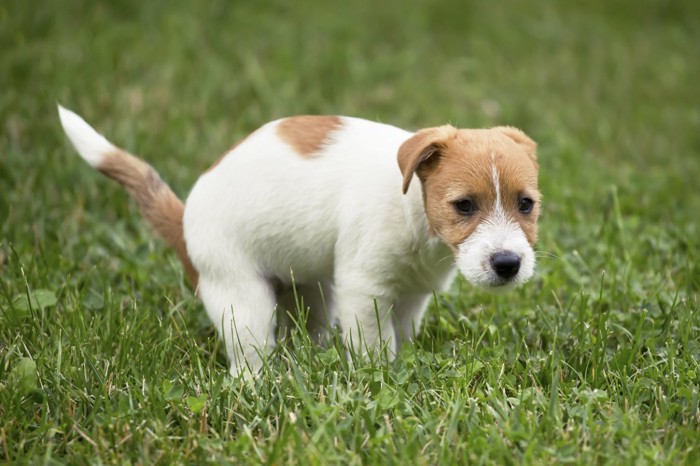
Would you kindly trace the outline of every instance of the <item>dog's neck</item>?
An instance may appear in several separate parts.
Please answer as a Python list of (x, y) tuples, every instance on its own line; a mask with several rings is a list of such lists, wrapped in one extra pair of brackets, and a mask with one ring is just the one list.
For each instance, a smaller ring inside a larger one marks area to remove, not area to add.
[(421, 289), (425, 287), (427, 291), (442, 289), (445, 282), (454, 277), (454, 255), (450, 248), (430, 227), (425, 211), (424, 197), (422, 191), (422, 186), (419, 181), (410, 186), (407, 193), (403, 197), (403, 206), (406, 223), (405, 231), (409, 238), (408, 242), (410, 250), (406, 252), (406, 263), (411, 271), (411, 285)]

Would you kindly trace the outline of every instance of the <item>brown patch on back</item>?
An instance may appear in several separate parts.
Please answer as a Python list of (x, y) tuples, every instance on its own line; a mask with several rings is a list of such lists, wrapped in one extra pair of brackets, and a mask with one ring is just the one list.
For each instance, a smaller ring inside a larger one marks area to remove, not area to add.
[[(534, 143), (520, 142), (510, 134), (506, 134), (499, 128), (497, 133), (493, 130), (455, 130), (450, 136), (437, 141), (426, 140), (427, 144), (437, 147), (437, 152), (416, 167), (415, 172), (422, 183), (426, 215), (432, 231), (438, 235), (454, 250), (472, 234), (477, 227), (496, 208), (496, 189), (493, 182), (493, 168), (495, 163), (499, 176), (501, 202), (507, 215), (520, 224), (529, 242), (533, 244), (537, 236), (536, 222), (539, 211), (539, 193), (537, 189), (537, 170), (534, 152)], [(478, 210), (472, 215), (466, 216), (458, 212), (453, 203), (467, 198), (476, 203)], [(532, 214), (524, 215), (518, 211), (519, 197), (525, 194), (536, 202)]]
[(187, 252), (182, 221), (184, 212), (184, 204), (162, 180), (154, 168), (139, 158), (120, 150), (116, 150), (105, 157), (103, 161), (97, 169), (107, 176), (114, 179), (125, 187), (129, 193), (138, 203), (141, 213), (163, 239), (167, 245), (174, 248), (184, 266), (192, 285), (196, 288), (198, 281), (198, 273), (191, 262)]
[(311, 158), (319, 152), (325, 144), (329, 142), (333, 132), (339, 130), (342, 126), (342, 120), (336, 116), (297, 116), (284, 119), (277, 125), (277, 133), (280, 138), (288, 144), (301, 156), (307, 158)]

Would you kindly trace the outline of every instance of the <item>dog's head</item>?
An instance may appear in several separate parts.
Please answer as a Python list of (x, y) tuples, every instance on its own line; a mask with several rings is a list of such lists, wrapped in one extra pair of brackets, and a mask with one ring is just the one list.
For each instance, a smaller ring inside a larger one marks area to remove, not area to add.
[(521, 131), (512, 127), (497, 127), (489, 129), (457, 129), (450, 125), (420, 130), (403, 143), (398, 152), (398, 161), (403, 177), (403, 190), (405, 194), (415, 173), (422, 183), (425, 210), (431, 231), (438, 236), (453, 250), (459, 270), (473, 284), (489, 288), (513, 286), (524, 283), (533, 275), (535, 263), (533, 246), (537, 238), (537, 223), (540, 207), (537, 174), (536, 143)]

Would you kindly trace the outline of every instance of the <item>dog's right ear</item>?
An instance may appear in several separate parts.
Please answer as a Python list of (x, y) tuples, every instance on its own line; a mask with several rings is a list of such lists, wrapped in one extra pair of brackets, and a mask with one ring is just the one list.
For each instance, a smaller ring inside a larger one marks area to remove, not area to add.
[(400, 146), (397, 157), (400, 170), (403, 176), (403, 193), (406, 194), (414, 174), (418, 171), (420, 166), (429, 160), (434, 160), (445, 147), (449, 140), (458, 131), (452, 125), (445, 125), (443, 126), (423, 129), (417, 132)]
[(536, 156), (537, 143), (534, 141), (521, 130), (511, 126), (500, 126), (492, 128), (499, 131), (510, 138), (518, 144), (524, 147), (528, 156), (537, 168), (537, 154)]

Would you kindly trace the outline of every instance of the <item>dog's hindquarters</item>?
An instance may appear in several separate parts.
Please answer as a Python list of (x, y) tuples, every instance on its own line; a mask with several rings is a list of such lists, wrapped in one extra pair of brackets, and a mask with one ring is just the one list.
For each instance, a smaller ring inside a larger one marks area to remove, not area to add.
[(59, 105), (59, 116), (64, 130), (78, 152), (85, 161), (102, 173), (120, 183), (137, 202), (142, 214), (169, 246), (175, 249), (185, 268), (187, 274), (195, 288), (198, 280), (198, 274), (188, 255), (184, 237), (182, 221), (184, 209), (183, 203), (160, 177), (153, 167), (142, 160), (115, 146), (97, 132), (79, 116)]

